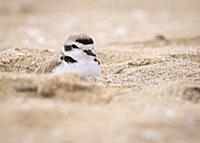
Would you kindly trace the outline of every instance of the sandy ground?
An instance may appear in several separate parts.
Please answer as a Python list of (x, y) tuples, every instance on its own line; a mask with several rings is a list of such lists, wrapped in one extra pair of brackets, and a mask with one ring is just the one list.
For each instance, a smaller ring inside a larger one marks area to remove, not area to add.
[[(0, 113), (0, 143), (53, 143), (57, 142), (62, 143), (134, 143), (200, 143), (200, 20), (200, 0), (152, 0), (148, 1), (124, 0), (95, 0), (70, 1), (32, 0), (0, 0)], [(95, 39), (97, 54), (102, 64), (102, 75), (95, 82), (76, 75), (57, 76), (49, 74), (39, 75), (32, 73), (39, 65), (53, 55), (62, 45), (67, 36), (71, 33), (81, 33), (89, 34)]]

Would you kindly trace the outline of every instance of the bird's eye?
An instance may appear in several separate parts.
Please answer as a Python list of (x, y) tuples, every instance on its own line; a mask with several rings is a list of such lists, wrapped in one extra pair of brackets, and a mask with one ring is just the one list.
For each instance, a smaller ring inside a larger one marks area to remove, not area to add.
[(71, 51), (72, 49), (73, 48), (69, 45), (65, 45), (64, 48), (65, 51)]
[(78, 49), (80, 48), (76, 45), (74, 44), (73, 43), (72, 48), (77, 49)]

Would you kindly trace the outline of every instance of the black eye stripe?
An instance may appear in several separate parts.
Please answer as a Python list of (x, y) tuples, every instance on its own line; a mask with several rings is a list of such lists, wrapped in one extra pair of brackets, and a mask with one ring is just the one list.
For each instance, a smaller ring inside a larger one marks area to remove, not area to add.
[(71, 51), (72, 50), (72, 46), (68, 45), (65, 45), (64, 48), (65, 51)]
[(77, 45), (73, 44), (72, 43), (72, 48), (76, 49), (80, 49), (79, 48)]
[[(71, 50), (75, 49), (79, 49), (79, 47), (77, 45), (73, 44), (71, 45), (65, 45), (64, 48), (65, 51), (71, 51)], [(72, 49), (72, 48), (73, 48), (74, 49)]]
[(94, 54), (92, 50), (83, 50), (83, 52), (90, 56), (92, 56), (96, 57), (96, 56), (95, 52)]

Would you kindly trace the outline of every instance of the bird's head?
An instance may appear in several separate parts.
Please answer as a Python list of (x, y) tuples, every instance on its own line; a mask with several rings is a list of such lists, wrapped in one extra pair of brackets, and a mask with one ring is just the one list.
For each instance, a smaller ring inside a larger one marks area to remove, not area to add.
[(96, 57), (96, 55), (94, 51), (94, 42), (92, 38), (84, 34), (71, 34), (67, 39), (63, 47), (62, 48), (62, 56), (69, 56), (74, 59), (77, 60), (84, 59), (88, 59)]

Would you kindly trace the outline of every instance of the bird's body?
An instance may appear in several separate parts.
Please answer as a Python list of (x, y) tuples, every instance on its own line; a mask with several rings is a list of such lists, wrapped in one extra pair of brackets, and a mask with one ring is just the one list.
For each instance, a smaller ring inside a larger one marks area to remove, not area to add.
[(86, 61), (87, 60), (83, 61), (85, 60), (79, 62), (71, 64), (66, 63), (62, 63), (56, 67), (52, 70), (52, 73), (58, 74), (69, 73), (74, 73), (79, 74), (86, 77), (92, 76), (90, 77), (96, 77), (100, 75), (100, 67), (97, 62), (94, 62), (94, 60), (90, 60)]
[(95, 77), (99, 76), (101, 72), (100, 63), (97, 59), (95, 54), (93, 50), (94, 50), (93, 40), (89, 37), (85, 35), (81, 34), (70, 35), (69, 37), (64, 46), (64, 47), (61, 48), (61, 52), (57, 55), (51, 60), (46, 61), (42, 66), (41, 65), (37, 71), (39, 73), (47, 73), (47, 72), (55, 74), (73, 73), (78, 74), (87, 77)]

